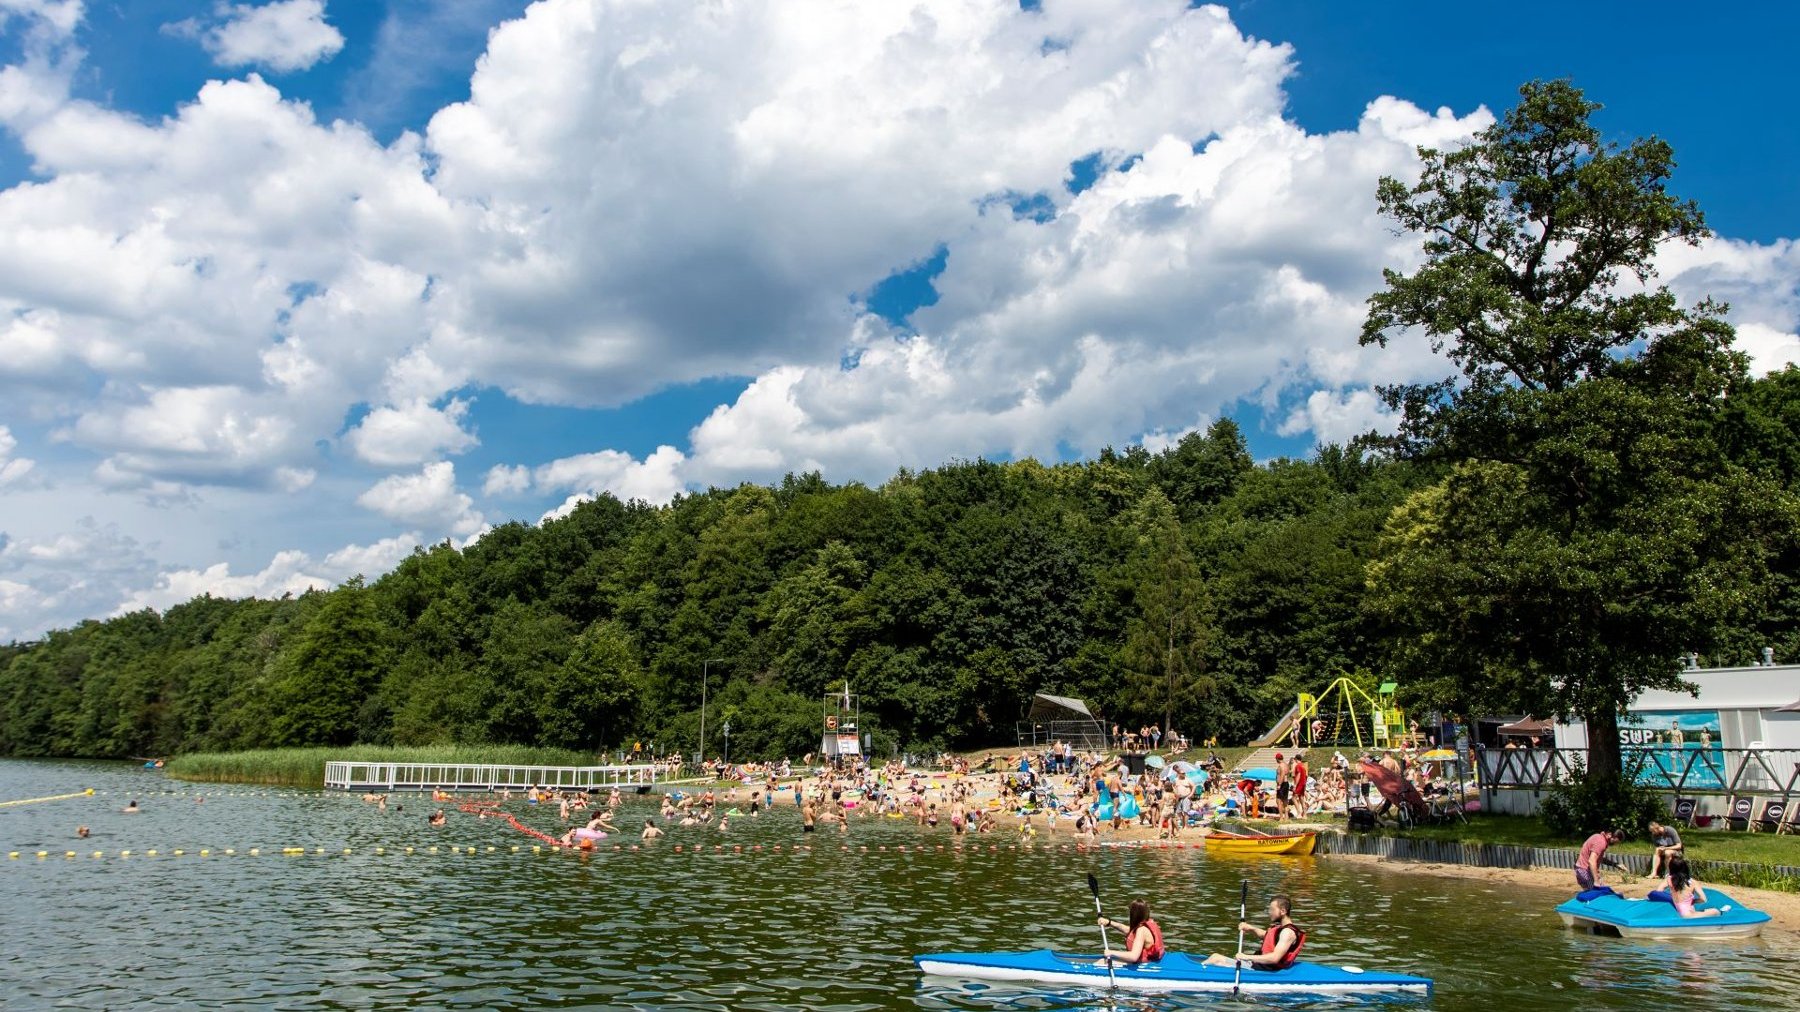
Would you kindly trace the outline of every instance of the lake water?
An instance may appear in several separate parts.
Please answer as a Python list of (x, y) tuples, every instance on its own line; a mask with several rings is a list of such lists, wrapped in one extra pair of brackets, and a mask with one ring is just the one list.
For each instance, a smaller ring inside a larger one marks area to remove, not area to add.
[[(1051, 947), (1091, 951), (1099, 940), (1085, 874), (1097, 873), (1109, 915), (1123, 918), (1129, 897), (1150, 896), (1171, 948), (1205, 952), (1234, 944), (1240, 879), (1249, 878), (1253, 914), (1273, 891), (1294, 895), (1310, 959), (1433, 976), (1437, 989), (1430, 999), (1135, 997), (1116, 1006), (1138, 1009), (1494, 1009), (1799, 1008), (1800, 957), (1772, 940), (1679, 944), (1588, 937), (1563, 930), (1551, 909), (1564, 893), (1407, 874), (1371, 865), (1321, 859), (1209, 860), (1195, 850), (1016, 848), (1016, 836), (984, 837), (980, 849), (953, 850), (950, 836), (896, 820), (853, 821), (847, 840), (833, 831), (802, 836), (792, 809), (716, 829), (679, 829), (643, 850), (532, 853), (534, 841), (503, 822), (452, 812), (447, 827), (428, 827), (426, 798), (395, 796), (404, 810), (380, 811), (347, 794), (188, 784), (121, 764), (0, 761), (0, 802), (95, 789), (90, 797), (0, 808), (0, 862), (0, 1004), (7, 1008), (640, 1008), (866, 1010), (1115, 1008), (1104, 993), (995, 989), (919, 977), (910, 957), (925, 951)], [(556, 831), (556, 812), (509, 806), (537, 828)], [(655, 808), (632, 798), (619, 823), (639, 825)], [(118, 811), (135, 797), (141, 814)]]

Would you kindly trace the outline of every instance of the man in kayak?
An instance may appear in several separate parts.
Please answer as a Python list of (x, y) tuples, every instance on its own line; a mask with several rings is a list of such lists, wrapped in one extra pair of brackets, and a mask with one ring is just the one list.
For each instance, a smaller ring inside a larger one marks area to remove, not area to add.
[(1285, 894), (1272, 896), (1267, 909), (1272, 924), (1266, 930), (1246, 922), (1239, 922), (1239, 932), (1255, 933), (1261, 940), (1260, 952), (1242, 953), (1235, 957), (1217, 953), (1210, 954), (1203, 963), (1214, 966), (1234, 966), (1240, 962), (1254, 969), (1267, 970), (1285, 969), (1294, 963), (1305, 939), (1305, 932), (1290, 919), (1291, 901)]
[(1113, 964), (1133, 964), (1159, 961), (1166, 952), (1160, 927), (1150, 916), (1147, 902), (1141, 899), (1131, 901), (1128, 908), (1130, 920), (1128, 925), (1122, 925), (1108, 918), (1100, 917), (1097, 922), (1102, 929), (1123, 928), (1125, 935), (1125, 951), (1109, 953)]

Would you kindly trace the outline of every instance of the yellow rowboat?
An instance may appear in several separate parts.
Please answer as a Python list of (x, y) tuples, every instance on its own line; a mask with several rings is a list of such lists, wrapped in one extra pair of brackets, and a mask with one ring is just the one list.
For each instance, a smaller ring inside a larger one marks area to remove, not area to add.
[(1238, 855), (1310, 855), (1315, 851), (1317, 833), (1313, 832), (1260, 836), (1246, 836), (1215, 831), (1203, 838), (1208, 852)]

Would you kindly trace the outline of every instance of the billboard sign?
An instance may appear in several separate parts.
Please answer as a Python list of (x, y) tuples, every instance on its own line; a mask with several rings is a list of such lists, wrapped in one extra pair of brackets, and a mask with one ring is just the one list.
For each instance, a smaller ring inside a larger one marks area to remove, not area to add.
[(1723, 790), (1725, 765), (1720, 716), (1716, 709), (1625, 714), (1620, 721), (1619, 740), (1628, 768), (1641, 757), (1636, 778), (1641, 785), (1665, 787), (1681, 782), (1685, 771), (1685, 787)]

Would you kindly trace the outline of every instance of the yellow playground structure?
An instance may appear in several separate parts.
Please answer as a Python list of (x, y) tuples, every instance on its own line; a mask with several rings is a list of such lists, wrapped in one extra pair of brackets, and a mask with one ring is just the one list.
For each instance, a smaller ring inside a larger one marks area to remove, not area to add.
[(1395, 704), (1396, 682), (1382, 682), (1374, 695), (1347, 675), (1334, 679), (1320, 694), (1299, 693), (1296, 704), (1282, 716), (1264, 737), (1250, 743), (1257, 748), (1292, 742), (1304, 746), (1353, 747), (1359, 749), (1395, 747), (1411, 743), (1405, 713)]

